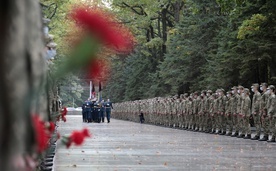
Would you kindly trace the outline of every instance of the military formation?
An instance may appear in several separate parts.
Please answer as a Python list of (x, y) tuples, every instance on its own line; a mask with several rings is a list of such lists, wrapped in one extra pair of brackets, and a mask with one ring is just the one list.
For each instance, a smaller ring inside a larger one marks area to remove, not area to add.
[(83, 122), (91, 123), (92, 122), (96, 122), (98, 123), (105, 122), (105, 115), (108, 123), (110, 123), (111, 109), (113, 109), (112, 103), (109, 99), (105, 102), (103, 99), (100, 103), (96, 98), (94, 99), (89, 99), (84, 102), (82, 106), (82, 114)]
[[(210, 90), (206, 90), (189, 94), (182, 94), (178, 97), (177, 95), (170, 97), (160, 97), (149, 99), (116, 103), (114, 105), (113, 117), (115, 118), (139, 122), (139, 116), (143, 115), (146, 123), (184, 129), (186, 130), (203, 132), (224, 135), (241, 138), (262, 141), (275, 142), (276, 129), (275, 125), (276, 121), (276, 108), (275, 87), (272, 85), (268, 86), (266, 82), (260, 85), (256, 83), (251, 86), (251, 90), (240, 85), (232, 87), (231, 91), (224, 92), (226, 91), (223, 89), (218, 89), (214, 92)], [(251, 136), (251, 130), (252, 122), (256, 128), (256, 132), (255, 136)], [(271, 139), (269, 139), (269, 135), (271, 135)], [(261, 138), (261, 132), (263, 135)]]

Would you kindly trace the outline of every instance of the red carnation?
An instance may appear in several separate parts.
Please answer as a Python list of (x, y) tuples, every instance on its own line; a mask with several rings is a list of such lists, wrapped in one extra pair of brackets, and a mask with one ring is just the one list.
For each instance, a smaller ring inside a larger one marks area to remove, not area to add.
[(63, 107), (62, 114), (61, 112), (62, 117), (67, 115), (67, 111), (68, 112), (66, 107)]
[(51, 122), (49, 122), (49, 127), (48, 128), (51, 134), (52, 133), (53, 133), (55, 129), (55, 123)]
[(63, 140), (66, 145), (67, 148), (69, 148), (73, 143), (78, 146), (82, 144), (83, 143), (85, 138), (87, 137), (91, 137), (90, 136), (88, 129), (84, 128), (86, 129), (84, 129), (81, 131), (73, 131), (69, 137), (64, 137)]
[(114, 47), (116, 47), (117, 50), (121, 50), (132, 49), (132, 43), (128, 40), (132, 40), (132, 38), (124, 36), (122, 35), (128, 35), (123, 33), (127, 29), (123, 29), (122, 26), (117, 23), (114, 22), (112, 18), (102, 11), (94, 9), (93, 12), (91, 9), (87, 8), (79, 7), (81, 8), (75, 8), (72, 13), (72, 18), (79, 24), (85, 27), (92, 35), (97, 37), (100, 40)]
[(32, 118), (33, 125), (35, 133), (35, 137), (37, 145), (37, 151), (40, 153), (44, 151), (48, 146), (48, 142), (50, 138), (50, 136), (47, 131), (47, 129), (45, 129), (45, 123), (40, 119), (38, 115), (33, 115)]
[(109, 66), (107, 62), (105, 60), (96, 58), (97, 59), (93, 59), (88, 66), (87, 71), (88, 72), (87, 77), (90, 79), (95, 79), (106, 78), (108, 76)]
[(90, 137), (89, 131), (86, 127), (85, 130), (84, 128), (82, 132), (84, 136), (89, 137)]

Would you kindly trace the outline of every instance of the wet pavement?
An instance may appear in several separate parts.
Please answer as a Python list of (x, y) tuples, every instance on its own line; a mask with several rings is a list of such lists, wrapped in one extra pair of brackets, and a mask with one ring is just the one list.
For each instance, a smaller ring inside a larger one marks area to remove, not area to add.
[(72, 146), (69, 150), (58, 144), (54, 165), (55, 171), (80, 171), (109, 170), (113, 171), (136, 170), (142, 171), (149, 170), (193, 170), (197, 171), (202, 170), (251, 170), (255, 171), (276, 170), (276, 143), (270, 143), (241, 139), (225, 136), (188, 131), (143, 124), (112, 119), (110, 123), (82, 123), (81, 115), (67, 115), (67, 123), (60, 122), (58, 130), (62, 135), (68, 134), (73, 130), (78, 130), (87, 127), (94, 136), (86, 140), (82, 147)]

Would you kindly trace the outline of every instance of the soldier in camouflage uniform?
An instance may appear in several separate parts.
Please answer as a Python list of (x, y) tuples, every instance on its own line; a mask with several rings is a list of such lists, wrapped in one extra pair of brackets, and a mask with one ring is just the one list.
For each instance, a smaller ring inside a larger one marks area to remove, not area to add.
[(249, 98), (250, 93), (249, 89), (245, 88), (243, 94), (242, 93), (243, 99), (241, 107), (241, 112), (242, 116), (243, 126), (242, 132), (240, 136), (243, 137), (245, 138), (243, 139), (251, 139), (251, 128), (250, 123), (251, 107), (251, 101), (250, 96)]
[(269, 119), (270, 117), (270, 122), (271, 134), (272, 136), (270, 140), (267, 141), (270, 142), (275, 142), (276, 130), (276, 103), (275, 88), (272, 84), (270, 87), (269, 85), (269, 92), (270, 94), (267, 106), (267, 111), (268, 109), (267, 114)]
[(238, 92), (238, 87), (234, 86), (232, 89), (233, 99), (232, 115), (234, 116), (232, 118), (233, 122), (233, 129), (235, 129), (235, 131), (233, 135), (231, 136), (233, 137), (237, 137), (239, 134), (239, 121), (238, 123), (239, 119), (238, 104), (238, 102), (240, 98), (240, 96)]
[(193, 127), (192, 125), (194, 131), (198, 131), (198, 126), (197, 128), (198, 124), (198, 92), (194, 92), (193, 95), (193, 104), (192, 102), (193, 107), (192, 105), (193, 111), (193, 116), (192, 123)]
[(203, 116), (203, 112), (204, 104), (203, 104), (204, 102), (202, 94), (200, 94), (200, 96), (198, 98), (198, 106), (197, 104), (198, 112), (198, 116), (197, 127), (198, 131), (202, 131)]
[(254, 122), (256, 129), (256, 134), (252, 139), (252, 140), (256, 140), (260, 139), (261, 129), (261, 116), (259, 112), (261, 110), (259, 109), (261, 100), (261, 95), (259, 91), (258, 92), (259, 86), (260, 85), (256, 83), (251, 86), (251, 91), (254, 93), (252, 101), (252, 114), (254, 121)]
[(233, 103), (234, 105), (234, 98), (231, 91), (228, 91), (227, 94), (227, 98), (228, 100), (226, 102), (226, 107), (225, 111), (226, 117), (226, 121), (229, 129), (227, 134), (226, 135), (226, 136), (230, 136), (232, 135), (233, 127), (233, 112), (232, 114), (234, 106)]
[(268, 140), (269, 128), (269, 124), (270, 122), (268, 117), (267, 116), (267, 107), (269, 95), (269, 91), (268, 93), (267, 88), (268, 87), (267, 83), (262, 83), (260, 89), (262, 92), (261, 100), (259, 109), (261, 110), (259, 111), (261, 115), (261, 122), (264, 134), (264, 135), (262, 139), (259, 139), (259, 141), (266, 141)]
[(206, 117), (206, 133), (211, 133), (212, 129), (212, 120), (210, 110), (211, 112), (211, 104), (213, 99), (211, 98), (213, 98), (212, 95), (212, 91), (210, 90), (208, 90), (206, 96), (207, 96), (205, 105)]
[(218, 113), (219, 121), (219, 129), (218, 133), (221, 135), (225, 135), (226, 133), (226, 124), (225, 120), (226, 122), (225, 115), (225, 110), (226, 96), (224, 95), (224, 91), (225, 90), (221, 89), (217, 92), (219, 93), (218, 104), (218, 111), (219, 115)]
[[(242, 115), (243, 117), (242, 110), (242, 105), (244, 98), (243, 94), (244, 92), (244, 87), (240, 85), (238, 87), (239, 98), (237, 104), (238, 119), (239, 131), (240, 132), (242, 132), (244, 128), (243, 129), (244, 125), (243, 120)], [(245, 135), (239, 134), (241, 135), (237, 136), (239, 138), (244, 138)]]
[(211, 111), (210, 111), (212, 119), (212, 133), (216, 133), (216, 129), (217, 131), (219, 121), (218, 120), (218, 89), (214, 95), (213, 93), (213, 102)]
[(188, 129), (191, 130), (194, 128), (194, 120), (193, 105), (193, 101), (194, 103), (193, 99), (193, 95), (192, 93), (189, 97), (189, 100), (187, 106), (188, 114), (189, 118), (188, 121), (189, 119)]

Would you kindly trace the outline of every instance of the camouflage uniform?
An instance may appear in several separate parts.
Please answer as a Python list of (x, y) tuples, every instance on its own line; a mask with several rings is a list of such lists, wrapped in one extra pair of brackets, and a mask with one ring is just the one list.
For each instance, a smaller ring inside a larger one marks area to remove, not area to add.
[(245, 136), (243, 135), (247, 134), (247, 136), (243, 138), (250, 139), (251, 139), (251, 129), (249, 120), (251, 113), (251, 99), (249, 97), (249, 89), (244, 89), (244, 96), (241, 106), (241, 111), (243, 124), (243, 128), (242, 131), (241, 136)]
[(268, 111), (268, 117), (271, 118), (270, 125), (271, 129), (271, 133), (272, 137), (268, 142), (275, 142), (276, 130), (276, 103), (275, 88), (274, 86), (270, 86), (269, 88), (271, 92), (269, 98), (267, 107)]

